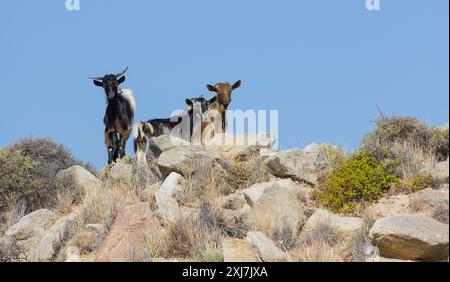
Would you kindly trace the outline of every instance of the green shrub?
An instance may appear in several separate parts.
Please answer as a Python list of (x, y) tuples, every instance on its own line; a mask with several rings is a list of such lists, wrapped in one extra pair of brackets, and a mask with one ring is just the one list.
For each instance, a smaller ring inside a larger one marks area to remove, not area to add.
[(394, 162), (380, 161), (371, 153), (365, 150), (360, 150), (348, 159), (344, 160), (341, 166), (330, 173), (329, 177), (323, 180), (316, 192), (316, 197), (322, 205), (327, 207), (334, 212), (343, 213), (352, 213), (361, 203), (371, 203), (378, 199), (386, 192), (390, 189), (393, 184), (397, 183), (401, 180), (394, 172), (397, 166)]
[(430, 142), (430, 146), (431, 150), (438, 160), (439, 161), (445, 161), (449, 156), (449, 127), (447, 124), (446, 126), (440, 127), (436, 127), (432, 129), (432, 136)]
[(425, 173), (421, 172), (418, 172), (420, 173), (415, 174), (412, 179), (412, 183), (410, 183), (410, 187), (409, 188), (414, 192), (418, 191), (435, 186), (435, 179), (431, 176), (433, 175)]
[(37, 164), (30, 158), (22, 155), (20, 151), (13, 151), (6, 149), (0, 149), (0, 212), (4, 212), (20, 201), (28, 201), (33, 200), (33, 192), (40, 187), (37, 182), (30, 177), (30, 174)]
[[(26, 200), (26, 211), (29, 212), (43, 207), (50, 208), (54, 207), (57, 201), (57, 193), (55, 185), (55, 179), (58, 172), (75, 165), (81, 165), (90, 171), (95, 174), (95, 169), (89, 165), (75, 159), (64, 146), (56, 143), (49, 139), (34, 139), (28, 138), (22, 140), (6, 149), (8, 156), (13, 157), (13, 163), (17, 164), (23, 161), (26, 165), (25, 167), (21, 166), (22, 170), (11, 174), (4, 175), (4, 182), (16, 183), (14, 190), (18, 193), (15, 198)], [(22, 183), (28, 183), (24, 186)]]

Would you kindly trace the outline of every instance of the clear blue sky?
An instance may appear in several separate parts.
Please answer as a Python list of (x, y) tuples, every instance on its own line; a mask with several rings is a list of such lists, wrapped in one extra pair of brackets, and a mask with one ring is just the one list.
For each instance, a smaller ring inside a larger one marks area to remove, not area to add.
[[(365, 9), (365, 0), (301, 0), (281, 1), (247, 0), (243, 1), (179, 0), (150, 1), (146, 0), (81, 0), (81, 10), (77, 12), (65, 11), (65, 0), (38, 1), (6, 0), (0, 3), (0, 81), (2, 86), (0, 120), (0, 147), (6, 146), (23, 137), (50, 137), (68, 147), (76, 157), (100, 167), (107, 161), (103, 138), (103, 117), (105, 106), (105, 94), (86, 77), (119, 71), (126, 66), (130, 67), (125, 86), (134, 90), (138, 105), (136, 118), (140, 120), (167, 116), (175, 109), (184, 108), (184, 98), (209, 94), (205, 84), (242, 79), (242, 86), (233, 98), (232, 109), (279, 109), (279, 144), (281, 148), (301, 147), (313, 142), (329, 142), (351, 148), (358, 147), (362, 136), (373, 128), (370, 121), (377, 117), (377, 104), (388, 114), (414, 115), (433, 125), (447, 124), (449, 112), (449, 73), (448, 0), (381, 0), (381, 11), (370, 12)], [(131, 139), (126, 150), (132, 154)]]

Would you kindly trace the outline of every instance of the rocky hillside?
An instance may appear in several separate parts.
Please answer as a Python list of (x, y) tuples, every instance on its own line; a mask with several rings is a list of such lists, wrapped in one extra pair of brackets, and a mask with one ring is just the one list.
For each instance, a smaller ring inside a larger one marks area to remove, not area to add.
[(406, 162), (380, 161), (373, 151), (370, 155), (346, 154), (334, 146), (312, 144), (303, 149), (271, 151), (275, 139), (270, 134), (236, 135), (238, 139), (246, 139), (246, 146), (216, 145), (201, 147), (190, 146), (175, 137), (163, 136), (152, 139), (147, 164), (127, 158), (104, 168), (96, 176), (78, 164), (58, 172), (54, 184), (59, 191), (58, 203), (52, 208), (35, 210), (7, 226), (0, 242), (0, 260), (11, 261), (211, 261), (243, 262), (296, 261), (437, 261), (448, 260), (449, 232), (449, 162), (416, 154), (413, 159), (420, 159), (413, 175)]

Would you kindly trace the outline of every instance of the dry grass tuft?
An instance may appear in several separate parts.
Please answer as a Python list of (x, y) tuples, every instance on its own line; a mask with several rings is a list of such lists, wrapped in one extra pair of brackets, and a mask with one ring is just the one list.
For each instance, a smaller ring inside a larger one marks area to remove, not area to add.
[(75, 201), (75, 197), (73, 192), (70, 190), (62, 190), (57, 192), (56, 210), (60, 213), (64, 215), (70, 213), (72, 209), (72, 205), (73, 205)]
[(341, 238), (340, 234), (328, 224), (321, 224), (311, 231), (302, 236), (299, 241), (299, 245), (293, 252), (293, 256), (297, 261), (304, 262), (342, 262), (340, 246)]
[(235, 232), (235, 226), (230, 224), (224, 216), (216, 206), (203, 203), (198, 213), (190, 217), (185, 217), (174, 223), (163, 226), (154, 227), (146, 233), (144, 245), (146, 249), (151, 257), (163, 257), (170, 258), (175, 257), (180, 258), (191, 259), (195, 261), (223, 261), (221, 250), (220, 251), (222, 238), (227, 234)]
[(215, 161), (205, 158), (199, 157), (191, 160), (189, 163), (184, 174), (186, 179), (187, 188), (185, 190), (179, 197), (179, 202), (184, 204), (189, 203), (194, 203), (200, 201), (205, 201), (216, 198), (221, 195), (225, 195), (232, 192), (232, 188), (226, 181), (226, 172)]
[(236, 166), (234, 172), (230, 173), (227, 178), (227, 182), (231, 185), (234, 190), (244, 189), (254, 184), (268, 181), (270, 177), (270, 174), (264, 161), (264, 158), (259, 155), (259, 149), (256, 147), (246, 153), (239, 156), (235, 159)]
[(365, 262), (367, 258), (367, 250), (371, 245), (371, 241), (369, 237), (369, 232), (376, 220), (375, 215), (368, 209), (363, 215), (363, 224), (361, 230), (358, 231), (354, 238), (352, 238), (351, 249), (351, 260), (355, 262)]
[(281, 249), (286, 250), (292, 250), (298, 246), (298, 242), (300, 231), (301, 226), (293, 226), (292, 221), (287, 218), (275, 219), (269, 215), (265, 219), (261, 219), (254, 221), (248, 222), (250, 229), (262, 232), (272, 239)]

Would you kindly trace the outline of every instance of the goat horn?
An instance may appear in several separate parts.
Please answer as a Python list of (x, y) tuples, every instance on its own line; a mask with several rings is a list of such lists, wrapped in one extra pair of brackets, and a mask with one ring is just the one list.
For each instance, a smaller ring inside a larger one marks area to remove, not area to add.
[(103, 77), (89, 77), (89, 79), (94, 80), (103, 80)]
[(119, 78), (125, 74), (125, 73), (128, 69), (128, 67), (126, 67), (127, 68), (120, 73), (115, 75), (117, 76), (115, 77)]

